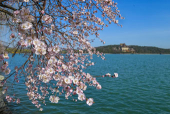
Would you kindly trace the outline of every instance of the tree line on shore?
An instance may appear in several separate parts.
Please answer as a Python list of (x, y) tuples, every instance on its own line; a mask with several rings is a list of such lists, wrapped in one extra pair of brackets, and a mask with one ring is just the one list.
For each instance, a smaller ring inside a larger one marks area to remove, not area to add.
[(159, 54), (170, 54), (170, 49), (165, 49), (156, 47), (148, 46), (142, 46), (132, 45), (126, 46), (130, 49), (134, 49), (134, 50), (133, 52), (127, 51), (128, 52), (123, 52), (120, 45), (106, 45), (108, 46), (104, 46), (96, 47), (96, 50), (100, 52), (107, 53), (144, 53)]
[(6, 52), (11, 53), (31, 53), (31, 50), (29, 49), (22, 49), (12, 48), (8, 48), (7, 47)]

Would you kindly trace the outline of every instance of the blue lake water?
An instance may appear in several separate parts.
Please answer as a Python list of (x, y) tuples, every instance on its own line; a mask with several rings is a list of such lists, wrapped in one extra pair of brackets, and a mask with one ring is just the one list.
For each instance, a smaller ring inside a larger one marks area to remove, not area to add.
[[(95, 76), (105, 74), (109, 72), (113, 74), (115, 72), (119, 73), (119, 78), (104, 78), (100, 77), (96, 79), (99, 81), (102, 86), (102, 90), (97, 90), (93, 87), (88, 87), (86, 92), (86, 97), (93, 97), (95, 103), (91, 106), (86, 105), (85, 101), (81, 102), (81, 101), (74, 102), (71, 100), (65, 100), (62, 95), (58, 104), (52, 104), (48, 100), (45, 107), (41, 113), (28, 99), (27, 95), (26, 87), (21, 78), (20, 82), (15, 88), (12, 92), (21, 98), (21, 104), (9, 104), (10, 109), (12, 110), (14, 114), (26, 114), (24, 113), (41, 114), (72, 113), (77, 114), (81, 113), (82, 114), (92, 113), (103, 114), (109, 114), (113, 113), (118, 114), (124, 113), (129, 114), (146, 114), (150, 113), (157, 114), (166, 114), (170, 113), (170, 55), (150, 55), (116, 54), (105, 54), (106, 60), (104, 61), (99, 58), (98, 59), (95, 55), (93, 61), (96, 62), (95, 66), (90, 67), (85, 71), (90, 73)], [(20, 55), (16, 55), (13, 61), (9, 59), (9, 63), (11, 66), (20, 65), (24, 62), (24, 58)], [(8, 80), (12, 80), (12, 78)]]

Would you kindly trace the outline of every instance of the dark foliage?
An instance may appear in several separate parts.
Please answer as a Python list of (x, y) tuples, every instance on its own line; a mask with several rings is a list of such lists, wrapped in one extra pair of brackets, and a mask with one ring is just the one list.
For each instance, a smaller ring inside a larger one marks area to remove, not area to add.
[(132, 48), (136, 51), (132, 52), (122, 52), (121, 47), (120, 45), (107, 45), (109, 46), (104, 46), (96, 47), (96, 50), (104, 53), (144, 53), (159, 54), (170, 54), (170, 49), (164, 49), (156, 47), (146, 46), (142, 46), (132, 45), (128, 46), (131, 50)]

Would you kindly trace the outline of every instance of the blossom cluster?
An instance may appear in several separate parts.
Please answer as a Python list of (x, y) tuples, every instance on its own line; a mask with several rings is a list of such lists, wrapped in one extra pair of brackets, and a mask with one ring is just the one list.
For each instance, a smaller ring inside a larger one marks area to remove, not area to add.
[[(111, 0), (68, 0), (64, 1), (56, 0), (43, 1), (33, 0), (24, 0), (19, 3), (14, 3), (18, 1), (12, 1), (13, 5), (18, 4), (18, 10), (17, 8), (13, 13), (12, 21), (11, 30), (16, 32), (11, 34), (10, 39), (17, 41), (16, 45), (18, 49), (22, 50), (23, 48), (30, 49), (31, 53), (26, 54), (27, 61), (21, 66), (16, 66), (14, 74), (15, 76), (15, 81), (19, 82), (17, 76), (25, 75), (25, 84), (28, 90), (27, 95), (34, 105), (42, 111), (42, 104), (46, 105), (45, 99), (47, 96), (52, 103), (58, 103), (60, 99), (59, 96), (64, 95), (66, 99), (71, 98), (75, 101), (79, 100), (84, 101), (90, 106), (94, 103), (93, 98), (88, 98), (83, 91), (87, 91), (88, 86), (93, 86), (98, 89), (100, 89), (103, 87), (97, 81), (95, 77), (88, 73), (83, 70), (90, 66), (92, 66), (95, 64), (91, 60), (94, 54), (101, 57), (103, 59), (105, 59), (104, 55), (91, 46), (91, 42), (95, 41), (88, 36), (95, 36), (104, 44), (105, 42), (99, 38), (99, 31), (104, 29), (105, 26), (108, 27), (108, 24), (114, 23), (119, 26), (117, 18), (118, 17), (122, 18), (117, 7), (117, 3)], [(8, 54), (4, 52), (0, 57), (0, 61), (3, 61), (2, 70), (7, 76), (10, 72), (10, 69), (8, 67), (8, 62), (4, 59), (9, 59)], [(5, 89), (3, 93), (8, 95), (6, 98), (8, 102), (16, 101), (18, 104), (20, 100), (14, 97), (10, 97), (7, 93), (7, 89)], [(119, 77), (116, 72), (112, 77)], [(111, 74), (107, 74), (102, 77), (111, 76)], [(101, 17), (96, 17), (101, 14)]]
[(5, 59), (9, 59), (8, 53), (4, 52), (6, 53), (0, 55), (0, 62), (3, 61), (4, 61), (1, 67), (0, 71), (4, 72), (6, 76), (7, 75), (12, 71), (8, 68), (8, 62), (3, 60)]

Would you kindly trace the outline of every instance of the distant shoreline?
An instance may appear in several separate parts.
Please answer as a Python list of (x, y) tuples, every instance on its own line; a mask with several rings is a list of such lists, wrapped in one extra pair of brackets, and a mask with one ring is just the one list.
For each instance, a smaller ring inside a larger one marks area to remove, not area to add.
[(165, 49), (156, 47), (148, 46), (143, 46), (131, 45), (127, 45), (124, 43), (123, 43), (119, 45), (110, 45), (104, 46), (94, 47), (97, 49), (95, 50), (103, 53), (118, 54), (170, 54), (170, 49)]

